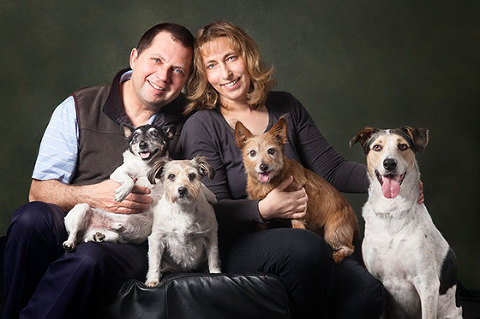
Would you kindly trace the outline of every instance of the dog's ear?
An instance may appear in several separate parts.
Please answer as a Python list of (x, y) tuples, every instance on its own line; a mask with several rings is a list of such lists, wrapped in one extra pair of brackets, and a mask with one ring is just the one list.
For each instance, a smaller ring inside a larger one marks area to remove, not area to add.
[(121, 124), (121, 128), (123, 132), (126, 139), (128, 140), (131, 136), (134, 130), (133, 128), (127, 125), (123, 124)]
[(161, 158), (159, 159), (153, 163), (152, 167), (149, 171), (147, 175), (147, 177), (149, 181), (152, 185), (156, 184), (155, 178), (160, 177), (160, 179), (163, 172), (163, 169), (165, 165), (169, 160), (165, 158)]
[(286, 144), (287, 140), (287, 123), (285, 117), (281, 117), (272, 127), (269, 131), (269, 133), (273, 135), (276, 141), (281, 144)]
[(207, 176), (211, 179), (213, 178), (215, 174), (215, 170), (214, 169), (208, 162), (206, 158), (206, 157), (201, 156), (197, 156), (192, 159), (193, 164), (198, 167), (198, 171), (199, 173), (202, 177)]
[(241, 149), (245, 146), (246, 140), (254, 136), (253, 135), (240, 121), (237, 121), (235, 127), (235, 138), (237, 146)]
[(352, 138), (349, 142), (349, 146), (352, 147), (355, 143), (359, 142), (364, 150), (365, 153), (368, 153), (368, 142), (374, 133), (378, 132), (380, 130), (379, 129), (371, 127), (365, 127), (357, 133), (357, 135)]
[(429, 140), (429, 130), (425, 128), (415, 128), (407, 126), (401, 128), (402, 132), (403, 131), (410, 137), (413, 144), (414, 150), (416, 152), (423, 152), (428, 144)]
[(168, 139), (172, 140), (174, 137), (177, 129), (176, 125), (170, 124), (168, 125), (164, 125), (162, 128)]

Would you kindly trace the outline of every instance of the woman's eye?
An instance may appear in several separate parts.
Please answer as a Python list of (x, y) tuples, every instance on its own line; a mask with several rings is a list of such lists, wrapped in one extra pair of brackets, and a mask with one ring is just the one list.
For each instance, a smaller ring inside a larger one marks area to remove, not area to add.
[(235, 56), (229, 56), (227, 59), (227, 61), (234, 61), (238, 58)]
[(271, 155), (275, 154), (275, 149), (271, 148), (267, 150), (267, 152), (270, 156)]
[(377, 152), (382, 150), (383, 148), (382, 146), (377, 144), (378, 145), (375, 145), (371, 148), (375, 151), (377, 151)]
[(256, 151), (255, 150), (251, 150), (249, 153), (250, 156), (252, 157), (256, 156)]
[(210, 65), (209, 63), (206, 67), (207, 69), (211, 69), (216, 65), (212, 63)]
[(174, 181), (175, 179), (175, 175), (173, 174), (169, 174), (167, 178), (171, 181)]

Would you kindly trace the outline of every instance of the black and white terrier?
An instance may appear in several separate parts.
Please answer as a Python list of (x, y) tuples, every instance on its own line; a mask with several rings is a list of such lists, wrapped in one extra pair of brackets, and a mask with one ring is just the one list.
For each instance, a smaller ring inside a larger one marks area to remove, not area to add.
[(220, 273), (220, 266), (218, 252), (217, 231), (218, 227), (212, 204), (216, 202), (216, 197), (201, 181), (203, 176), (213, 177), (213, 170), (203, 157), (196, 157), (191, 160), (183, 160), (169, 161), (163, 159), (155, 163), (149, 178), (151, 182), (155, 183), (155, 177), (159, 176), (164, 190), (164, 195), (153, 209), (153, 220), (152, 231), (148, 238), (148, 246), (149, 267), (145, 284), (150, 287), (157, 286), (164, 272), (179, 272), (205, 270), (207, 266), (210, 273)]
[[(124, 243), (140, 243), (145, 241), (150, 233), (153, 218), (151, 209), (135, 214), (118, 214), (91, 207), (85, 203), (81, 203), (74, 206), (65, 217), (65, 224), (69, 237), (63, 244), (64, 250), (73, 250), (78, 243), (91, 241), (96, 242), (106, 241)], [(156, 160), (168, 156), (169, 140), (174, 136), (174, 128), (170, 126), (162, 128), (151, 125), (140, 126), (134, 129), (123, 124), (124, 135), (130, 148), (123, 153), (124, 162), (110, 175), (111, 179), (118, 182), (122, 185), (115, 190), (115, 201), (122, 201), (131, 191), (135, 184), (151, 188), (150, 196), (154, 199), (150, 207), (156, 204), (163, 194), (161, 185), (155, 187), (148, 181), (147, 174)]]

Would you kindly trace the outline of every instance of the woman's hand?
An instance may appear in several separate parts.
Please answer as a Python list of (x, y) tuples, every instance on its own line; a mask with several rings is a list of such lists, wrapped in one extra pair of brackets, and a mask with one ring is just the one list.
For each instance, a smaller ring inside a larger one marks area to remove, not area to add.
[(264, 199), (259, 201), (259, 210), (261, 217), (265, 220), (276, 218), (287, 219), (300, 219), (305, 217), (307, 207), (308, 197), (304, 187), (297, 191), (287, 192), (285, 190), (293, 181), (293, 177), (291, 176), (274, 188)]

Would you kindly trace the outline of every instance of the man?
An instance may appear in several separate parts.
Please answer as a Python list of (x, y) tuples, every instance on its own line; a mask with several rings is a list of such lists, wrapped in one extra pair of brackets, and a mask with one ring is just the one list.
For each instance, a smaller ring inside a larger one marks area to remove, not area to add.
[(193, 36), (185, 27), (174, 24), (167, 23), (154, 26), (144, 34), (130, 56), (130, 69), (119, 71), (111, 84), (77, 90), (57, 107), (44, 134), (35, 167), (29, 195), (30, 202), (15, 212), (7, 233), (8, 242), (5, 252), (5, 290), (7, 295), (3, 318), (70, 318), (91, 316), (102, 299), (113, 293), (122, 281), (129, 278), (145, 279), (147, 252), (146, 245), (103, 243), (86, 243), (78, 246), (75, 252), (64, 253), (62, 245), (67, 236), (63, 221), (64, 215), (76, 204), (81, 202), (116, 213), (130, 214), (144, 210), (152, 200), (148, 195), (150, 189), (136, 186), (123, 202), (114, 202), (114, 190), (120, 185), (108, 178), (111, 172), (122, 163), (122, 153), (127, 147), (119, 125), (126, 124), (135, 127), (146, 124), (177, 125), (177, 136), (171, 141), (170, 154), (174, 158), (179, 155), (178, 137), (183, 120), (184, 98), (180, 93), (191, 72), (193, 52)]

